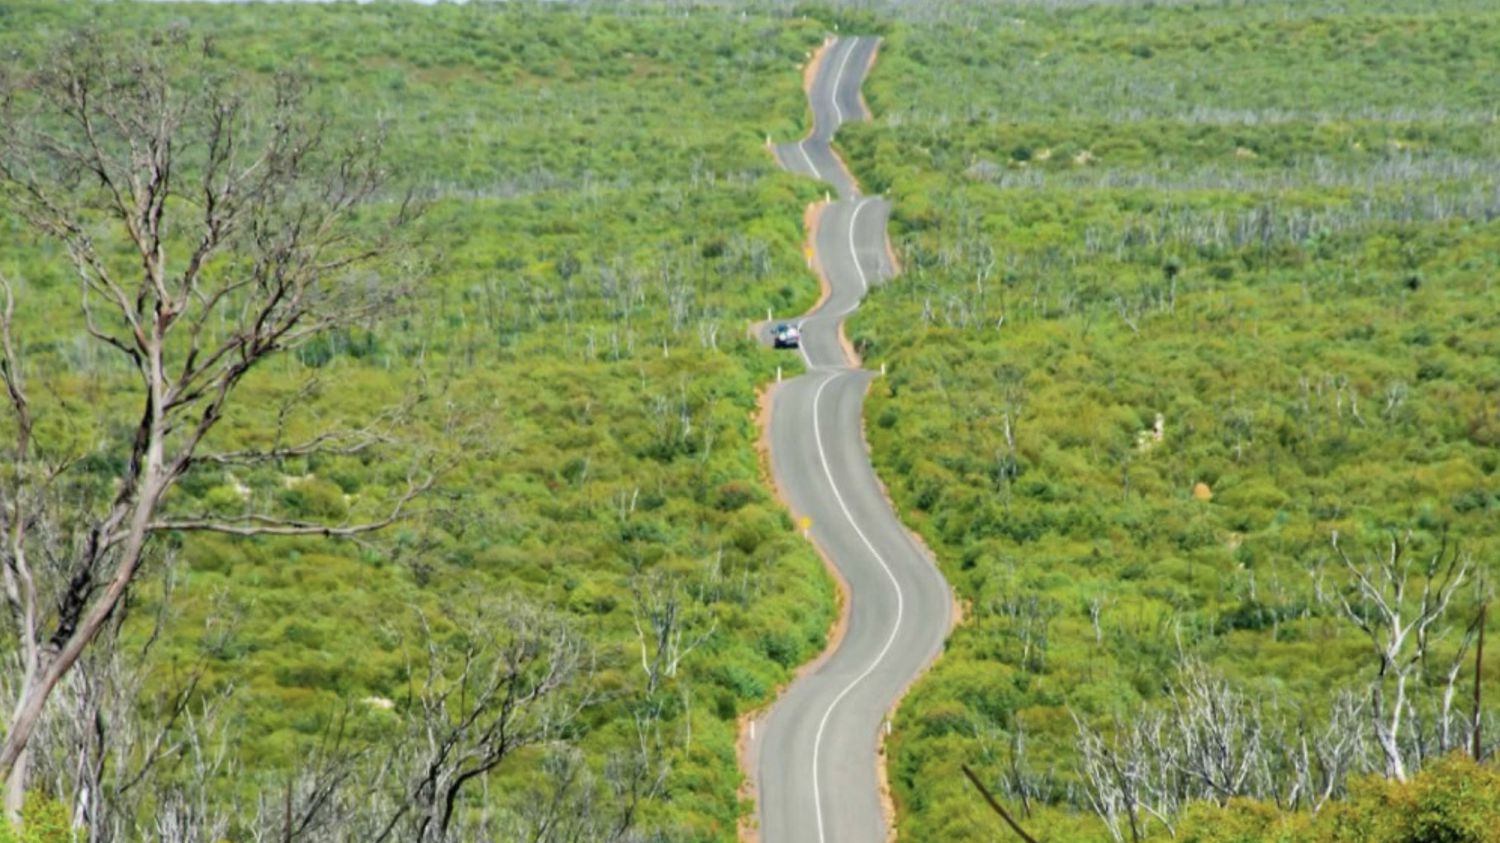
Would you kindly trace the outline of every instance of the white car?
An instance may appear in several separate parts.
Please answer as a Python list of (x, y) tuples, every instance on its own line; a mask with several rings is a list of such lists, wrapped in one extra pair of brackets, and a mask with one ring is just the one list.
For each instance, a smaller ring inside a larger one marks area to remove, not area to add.
[(787, 323), (778, 323), (773, 330), (773, 343), (775, 348), (797, 348), (800, 344), (800, 333), (796, 326)]

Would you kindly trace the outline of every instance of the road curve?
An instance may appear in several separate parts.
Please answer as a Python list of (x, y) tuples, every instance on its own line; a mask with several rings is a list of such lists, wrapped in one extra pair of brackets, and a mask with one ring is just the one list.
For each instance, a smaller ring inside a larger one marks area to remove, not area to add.
[(856, 367), (839, 341), (839, 326), (872, 286), (893, 275), (886, 248), (887, 201), (861, 195), (829, 144), (840, 123), (865, 117), (858, 91), (878, 45), (877, 37), (838, 38), (825, 45), (810, 92), (815, 127), (807, 139), (774, 148), (783, 167), (830, 183), (840, 198), (823, 208), (814, 245), (817, 259), (832, 289), (826, 301), (800, 321), (808, 373), (779, 385), (772, 397), (769, 440), (773, 475), (795, 515), (811, 519), (810, 537), (838, 569), (848, 588), (847, 626), (839, 646), (793, 683), (757, 725), (750, 754), (758, 793), (760, 839), (766, 843), (873, 843), (888, 838), (877, 778), (877, 743), (888, 712), (913, 679), (936, 657), (950, 628), (951, 592), (929, 557), (894, 516), (873, 471), (863, 438), (862, 407), (867, 387), (877, 375)]

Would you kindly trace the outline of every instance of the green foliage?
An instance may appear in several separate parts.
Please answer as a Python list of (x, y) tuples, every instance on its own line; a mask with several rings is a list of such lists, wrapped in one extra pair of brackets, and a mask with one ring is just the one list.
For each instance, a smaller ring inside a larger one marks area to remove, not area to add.
[[(739, 816), (735, 722), (820, 649), (834, 609), (832, 582), (772, 499), (755, 454), (755, 393), (781, 362), (744, 335), (751, 320), (810, 307), (818, 286), (800, 260), (801, 210), (817, 189), (778, 170), (763, 137), (800, 135), (808, 119), (797, 67), (824, 35), (824, 25), (805, 17), (658, 8), (580, 9), (566, 4), (290, 5), (273, 10), (235, 4), (70, 6), (27, 1), (0, 6), (0, 46), (19, 71), (46, 59), (49, 43), (78, 26), (94, 25), (119, 38), (172, 25), (211, 39), (223, 72), (253, 83), (288, 69), (310, 78), (308, 105), (327, 117), (329, 144), (351, 131), (384, 130), (386, 157), (423, 207), (413, 263), (429, 270), (412, 305), (372, 324), (319, 338), (249, 376), (206, 448), (220, 453), (303, 441), (329, 427), (359, 428), (414, 395), (423, 398), (392, 439), (364, 452), (254, 467), (195, 464), (167, 503), (179, 515), (261, 513), (329, 523), (369, 519), (406, 486), (411, 441), (464, 452), (419, 516), (380, 535), (374, 548), (308, 539), (177, 536), (182, 571), (172, 595), (171, 628), (155, 652), (165, 667), (207, 663), (205, 693), (234, 684), (241, 797), (299, 763), (342, 711), (356, 740), (378, 742), (396, 719), (370, 701), (409, 701), (411, 665), (426, 660), (417, 611), (436, 619), (489, 592), (560, 607), (594, 644), (600, 704), (576, 729), (592, 759), (635, 744), (634, 705), (658, 707), (671, 771), (663, 803), (646, 808), (645, 823), (693, 839), (730, 839)], [(0, 266), (20, 285), (19, 324), (43, 430), (79, 447), (78, 472), (104, 501), (130, 419), (140, 416), (130, 368), (86, 340), (64, 254), (28, 234), (0, 203)], [(640, 664), (631, 582), (654, 573), (669, 574), (715, 631), (649, 701)], [(163, 595), (155, 580), (138, 588), (126, 636), (144, 637)]]
[(0, 843), (75, 843), (83, 837), (73, 832), (72, 819), (66, 805), (38, 794), (28, 794), (22, 813), (19, 831), (8, 822), (0, 819)]
[(1281, 841), (1303, 843), (1485, 843), (1496, 839), (1500, 826), (1500, 773), (1491, 765), (1482, 765), (1463, 755), (1451, 755), (1436, 762), (1404, 784), (1369, 775), (1354, 782), (1347, 800), (1330, 804), (1317, 814), (1284, 815), (1271, 805), (1245, 800), (1233, 800), (1226, 806), (1197, 804), (1186, 814), (1176, 837), (1186, 843), (1248, 843), (1252, 841)]
[[(970, 612), (939, 661), (903, 704), (889, 753), (902, 833), (915, 839), (972, 839), (990, 826), (956, 767), (966, 757), (1016, 802), (1025, 793), (1032, 826), (1056, 840), (1106, 837), (1078, 793), (1073, 714), (1096, 724), (1157, 704), (1184, 650), (1263, 698), (1317, 714), (1339, 688), (1359, 687), (1376, 669), (1363, 634), (1317, 593), (1341, 582), (1329, 539), (1333, 530), (1376, 543), (1385, 531), (1413, 529), (1420, 554), (1452, 539), (1491, 577), (1499, 549), (1492, 516), (1500, 463), (1493, 450), (1500, 368), (1499, 145), (1484, 85), (1500, 42), (1500, 18), (1492, 7), (1456, 0), (1421, 7), (1377, 2), (1339, 10), (1302, 4), (1070, 4), (967, 7), (939, 16), (912, 11), (891, 27), (867, 91), (876, 120), (841, 130), (840, 141), (863, 185), (893, 197), (892, 235), (904, 274), (875, 292), (849, 328), (868, 365), (887, 367), (868, 399), (872, 454), (905, 520), (928, 540)], [(1474, 592), (1464, 591), (1450, 625), (1472, 619)]]

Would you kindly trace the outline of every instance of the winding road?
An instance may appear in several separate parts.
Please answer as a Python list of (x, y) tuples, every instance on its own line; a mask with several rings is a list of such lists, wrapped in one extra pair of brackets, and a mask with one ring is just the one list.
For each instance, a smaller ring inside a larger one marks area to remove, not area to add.
[(792, 684), (756, 727), (750, 753), (758, 795), (760, 839), (766, 843), (845, 841), (871, 843), (888, 838), (877, 774), (878, 739), (888, 713), (912, 680), (937, 656), (950, 627), (953, 595), (932, 561), (897, 519), (871, 466), (863, 435), (861, 405), (874, 373), (859, 368), (840, 342), (840, 325), (871, 287), (894, 274), (885, 245), (889, 204), (883, 198), (862, 196), (829, 145), (840, 123), (866, 117), (858, 91), (879, 43), (874, 37), (837, 38), (824, 46), (810, 90), (815, 129), (804, 141), (776, 146), (775, 155), (785, 168), (831, 183), (839, 198), (822, 209), (814, 245), (816, 258), (832, 290), (824, 302), (800, 320), (808, 373), (779, 385), (771, 396), (770, 449), (774, 478), (796, 516), (811, 519), (810, 537), (837, 568), (847, 587), (847, 627), (836, 648)]

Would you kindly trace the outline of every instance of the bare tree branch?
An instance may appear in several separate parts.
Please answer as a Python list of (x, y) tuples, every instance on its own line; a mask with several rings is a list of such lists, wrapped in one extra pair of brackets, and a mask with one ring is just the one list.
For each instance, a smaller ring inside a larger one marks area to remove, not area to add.
[[(16, 329), (14, 284), (3, 281), (3, 375), (14, 428), (13, 465), (0, 501), (5, 537), (0, 564), (24, 676), (0, 746), (0, 772), (7, 780), (7, 807), (13, 817), (28, 774), (25, 750), (51, 696), (118, 612), (164, 531), (211, 531), (236, 535), (317, 535), (351, 539), (408, 516), (413, 500), (432, 489), (441, 470), (416, 471), (388, 501), (369, 501), (367, 518), (332, 525), (262, 513), (233, 517), (176, 515), (163, 507), (169, 493), (194, 463), (230, 465), (324, 453), (358, 453), (389, 442), (388, 416), (349, 431), (325, 430), (284, 445), (282, 420), (271, 448), (209, 452), (203, 445), (228, 413), (238, 384), (267, 359), (343, 326), (377, 319), (409, 293), (408, 269), (399, 258), (402, 236), (415, 214), (411, 203), (385, 204), (356, 222), (355, 213), (378, 204), (387, 179), (379, 136), (332, 140), (304, 102), (299, 81), (281, 76), (265, 91), (240, 86), (219, 69), (210, 46), (171, 29), (122, 48), (120, 38), (85, 31), (64, 41), (37, 72), (4, 74), (0, 88), (0, 183), (6, 203), (34, 230), (60, 242), (79, 281), (77, 305), (81, 332), (129, 360), (138, 378), (139, 414), (128, 437), (111, 445), (121, 465), (107, 502), (57, 492), (56, 483), (98, 486), (97, 479), (68, 476), (69, 462), (41, 457)], [(122, 248), (133, 254), (130, 265), (115, 258)]]

